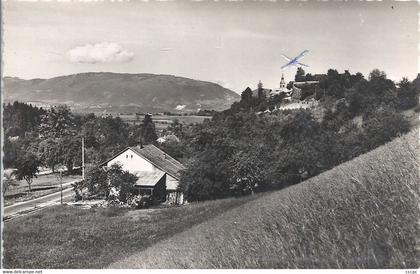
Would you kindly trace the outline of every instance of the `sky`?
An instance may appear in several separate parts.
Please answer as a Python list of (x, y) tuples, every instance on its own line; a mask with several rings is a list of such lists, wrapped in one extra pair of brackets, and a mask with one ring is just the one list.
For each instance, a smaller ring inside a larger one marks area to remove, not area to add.
[(419, 6), (417, 2), (354, 2), (238, 1), (233, 2), (215, 1), (187, 1), (73, 2), (20, 2), (7, 0), (3, 2), (3, 75), (27, 79), (52, 77), (92, 71), (105, 71), (125, 73), (146, 73), (167, 74), (214, 82), (239, 93), (248, 86), (255, 88), (260, 80), (266, 88), (277, 88), (283, 72), (286, 81), (293, 80), (297, 68), (283, 70), (279, 68), (287, 62), (281, 54), (293, 57), (306, 49), (310, 50), (301, 61), (310, 66), (304, 70), (309, 73), (325, 73), (330, 67), (342, 72), (347, 69), (352, 73), (361, 72), (366, 75), (375, 68), (383, 69), (391, 80), (399, 81), (402, 77), (415, 78), (419, 69), (419, 49), (418, 18)]

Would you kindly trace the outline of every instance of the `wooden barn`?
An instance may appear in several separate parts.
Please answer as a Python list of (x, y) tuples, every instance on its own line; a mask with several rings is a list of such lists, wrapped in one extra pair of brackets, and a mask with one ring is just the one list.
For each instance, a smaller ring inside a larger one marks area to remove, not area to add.
[(186, 168), (178, 161), (171, 157), (160, 149), (153, 145), (143, 145), (145, 146), (128, 147), (101, 165), (109, 167), (116, 163), (121, 165), (122, 169), (136, 175), (138, 179), (135, 185), (138, 194), (147, 195), (151, 195), (156, 201), (167, 202), (171, 204), (182, 204), (184, 201), (182, 193), (177, 190), (181, 170)]

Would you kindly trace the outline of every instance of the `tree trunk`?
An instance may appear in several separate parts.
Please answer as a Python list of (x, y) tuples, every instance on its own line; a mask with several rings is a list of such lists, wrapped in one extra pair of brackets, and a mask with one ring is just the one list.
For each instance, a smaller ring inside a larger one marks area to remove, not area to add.
[(71, 174), (73, 170), (73, 162), (69, 162), (67, 165), (67, 169), (69, 174)]
[(250, 184), (249, 187), (251, 191), (251, 195), (252, 195), (256, 194), (254, 193), (254, 189), (253, 185)]
[(28, 184), (29, 192), (31, 192), (32, 191), (31, 187), (32, 179), (28, 180), (29, 179), (26, 180)]

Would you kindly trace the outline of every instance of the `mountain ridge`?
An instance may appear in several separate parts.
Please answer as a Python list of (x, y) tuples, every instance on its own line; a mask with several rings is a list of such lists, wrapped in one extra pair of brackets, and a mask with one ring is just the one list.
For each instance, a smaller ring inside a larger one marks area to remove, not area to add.
[(212, 82), (192, 79), (175, 75), (143, 73), (87, 72), (54, 77), (47, 79), (38, 78), (25, 80), (18, 77), (3, 76), (5, 101), (38, 102), (48, 104), (66, 104), (75, 109), (79, 109), (99, 107), (113, 111), (161, 111), (195, 111), (199, 109), (220, 110), (228, 108), (234, 101), (239, 99), (239, 95), (232, 91)]

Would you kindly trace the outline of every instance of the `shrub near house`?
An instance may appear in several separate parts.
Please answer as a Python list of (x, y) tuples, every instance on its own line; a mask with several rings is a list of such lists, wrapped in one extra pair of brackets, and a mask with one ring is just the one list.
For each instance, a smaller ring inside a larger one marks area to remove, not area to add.
[[(134, 197), (135, 190), (134, 185), (138, 178), (127, 171), (122, 170), (120, 165), (115, 164), (106, 170), (99, 167), (95, 167), (87, 172), (86, 180), (80, 182), (73, 185), (76, 196), (76, 201), (85, 198), (103, 198), (113, 204), (126, 204), (139, 207), (140, 201), (144, 201), (144, 197)], [(83, 191), (87, 191), (84, 194)]]

